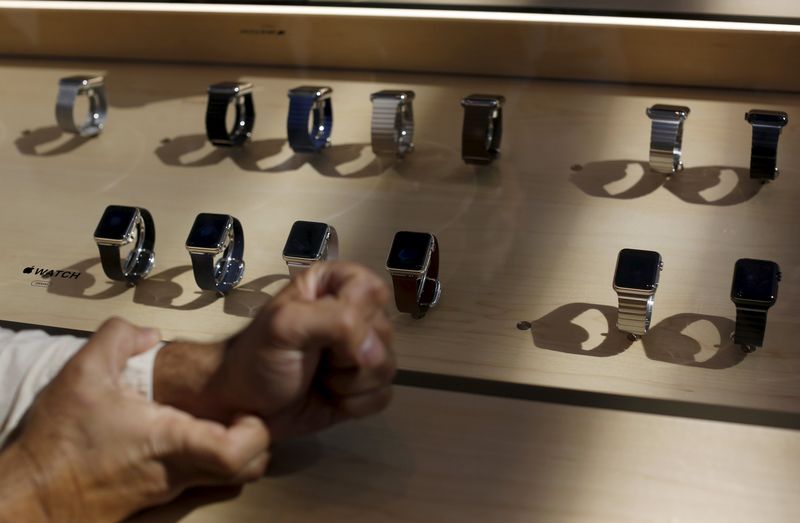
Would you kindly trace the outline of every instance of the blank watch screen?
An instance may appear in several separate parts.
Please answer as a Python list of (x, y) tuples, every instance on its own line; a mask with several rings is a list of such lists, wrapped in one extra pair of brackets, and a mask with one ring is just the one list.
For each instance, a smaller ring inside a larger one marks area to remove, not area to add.
[(405, 231), (401, 231), (396, 233), (387, 262), (388, 267), (394, 269), (417, 271), (423, 270), (428, 252), (434, 237), (431, 234)]

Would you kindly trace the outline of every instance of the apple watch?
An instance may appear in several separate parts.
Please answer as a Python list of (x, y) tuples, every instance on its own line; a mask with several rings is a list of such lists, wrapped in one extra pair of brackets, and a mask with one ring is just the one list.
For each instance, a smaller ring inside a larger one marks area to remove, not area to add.
[(464, 108), (464, 118), (462, 132), (462, 158), (465, 163), (483, 165), (491, 163), (498, 155), (502, 136), (502, 106), (505, 101), (504, 97), (499, 95), (473, 94), (462, 99), (461, 104)]
[(767, 181), (774, 180), (779, 173), (777, 166), (777, 147), (782, 128), (788, 123), (788, 113), (753, 109), (745, 114), (745, 120), (752, 125), (752, 141), (750, 171), (751, 178)]
[(649, 159), (650, 169), (656, 172), (669, 175), (683, 170), (682, 153), (683, 125), (691, 110), (687, 107), (658, 104), (647, 109), (646, 114), (652, 120), (650, 144), (650, 155)]
[[(289, 90), (290, 103), (287, 124), (287, 131), (289, 143), (293, 151), (302, 153), (317, 152), (330, 146), (330, 137), (333, 123), (332, 104), (332, 91), (330, 87), (302, 86)], [(309, 121), (311, 117), (311, 127), (309, 132)]]
[(394, 90), (385, 90), (371, 94), (370, 98), (373, 104), (373, 108), (371, 124), (371, 139), (373, 152), (377, 155), (395, 155), (400, 158), (413, 151), (414, 147), (413, 141), (414, 123), (412, 102), (415, 96), (414, 91)]
[(409, 313), (415, 318), (422, 318), (428, 310), (438, 304), (441, 294), (441, 285), (439, 279), (439, 253), (438, 240), (434, 235), (427, 233), (402, 231), (396, 232), (385, 267), (392, 277), (396, 307), (400, 312)]
[[(110, 205), (105, 210), (94, 232), (94, 238), (98, 247), (102, 266), (105, 273), (111, 280), (124, 281), (133, 285), (150, 273), (155, 263), (154, 245), (155, 241), (155, 230), (154, 221), (151, 214), (145, 208), (114, 205)], [(131, 250), (122, 258), (122, 248), (132, 244)]]
[(740, 345), (745, 352), (752, 352), (762, 346), (766, 328), (767, 316), (768, 309), (776, 303), (781, 273), (778, 264), (772, 261), (752, 259), (738, 259), (735, 264), (731, 292), (731, 298), (736, 308), (736, 321), (735, 330), (733, 334), (734, 342)]
[(190, 254), (196, 283), (201, 289), (215, 291), (220, 294), (225, 294), (235, 287), (241, 280), (244, 274), (245, 263), (243, 259), (244, 245), (244, 239), (242, 226), (239, 220), (229, 215), (222, 214), (200, 213), (196, 218), (186, 241), (186, 248)]
[[(107, 100), (103, 76), (79, 75), (60, 79), (55, 111), (57, 124), (63, 131), (76, 134), (85, 137), (97, 136), (103, 129), (107, 114)], [(74, 121), (74, 105), (78, 96), (87, 96), (89, 103), (89, 109), (84, 121), (79, 124)]]
[(632, 249), (622, 249), (619, 253), (613, 281), (613, 288), (618, 295), (618, 311), (617, 328), (635, 338), (643, 336), (648, 330), (650, 325), (655, 294), (658, 286), (660, 271), (664, 268), (661, 256), (658, 252), (652, 251)]
[[(229, 81), (213, 84), (208, 87), (208, 101), (205, 120), (207, 137), (211, 143), (217, 146), (239, 146), (248, 141), (251, 137), (255, 119), (255, 113), (252, 93), (253, 87), (251, 83), (233, 82)], [(232, 129), (228, 129), (226, 122), (227, 109), (232, 105), (236, 111)]]
[(292, 277), (310, 267), (314, 262), (338, 258), (338, 238), (335, 228), (324, 223), (303, 221), (296, 221), (293, 225), (285, 244), (282, 255)]

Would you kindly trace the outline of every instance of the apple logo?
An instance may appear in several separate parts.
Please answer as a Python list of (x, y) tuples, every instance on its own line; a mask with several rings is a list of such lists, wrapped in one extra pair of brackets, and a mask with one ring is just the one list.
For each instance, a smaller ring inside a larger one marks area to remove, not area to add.
[(30, 274), (33, 272), (34, 268), (33, 266), (31, 266), (24, 268), (23, 271), (24, 274)]

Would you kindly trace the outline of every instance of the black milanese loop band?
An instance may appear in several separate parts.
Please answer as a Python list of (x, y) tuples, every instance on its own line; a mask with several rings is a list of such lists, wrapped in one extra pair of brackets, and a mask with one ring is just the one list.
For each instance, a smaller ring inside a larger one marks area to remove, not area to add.
[(149, 273), (152, 267), (154, 259), (155, 233), (155, 227), (153, 218), (150, 212), (143, 208), (138, 208), (141, 219), (141, 224), (137, 224), (137, 244), (124, 261), (120, 254), (120, 247), (116, 245), (97, 244), (103, 269), (106, 275), (113, 280), (124, 281), (134, 284)]
[(754, 348), (763, 346), (767, 320), (767, 309), (745, 308), (747, 307), (737, 306), (736, 311), (736, 323), (734, 335), (734, 342), (745, 347)]
[(244, 240), (243, 229), (240, 221), (232, 216), (232, 239), (217, 262), (212, 254), (191, 252), (190, 256), (192, 261), (193, 271), (196, 283), (201, 289), (213, 291), (224, 294), (234, 288), (242, 278), (244, 267), (243, 255), (244, 251)]

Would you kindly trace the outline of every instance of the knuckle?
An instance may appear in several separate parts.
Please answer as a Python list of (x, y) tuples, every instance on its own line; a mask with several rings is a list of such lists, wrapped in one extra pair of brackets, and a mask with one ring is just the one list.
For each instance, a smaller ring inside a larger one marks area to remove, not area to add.
[(266, 310), (262, 324), (262, 328), (271, 336), (280, 339), (285, 338), (287, 332), (296, 320), (297, 316), (297, 307), (291, 302), (283, 302), (270, 307)]
[(101, 329), (106, 329), (114, 331), (130, 328), (130, 324), (126, 321), (121, 318), (116, 316), (113, 316), (109, 318), (102, 324)]
[(358, 311), (352, 306), (341, 307), (336, 319), (336, 327), (340, 338), (345, 339), (349, 338), (358, 328), (360, 321)]
[(390, 295), (389, 288), (387, 284), (384, 280), (374, 273), (370, 271), (370, 276), (372, 287), (372, 297), (374, 301), (382, 306), (388, 302)]
[(233, 477), (238, 474), (242, 466), (240, 460), (235, 451), (230, 447), (223, 446), (219, 450), (217, 457), (217, 465), (220, 471), (224, 476)]

